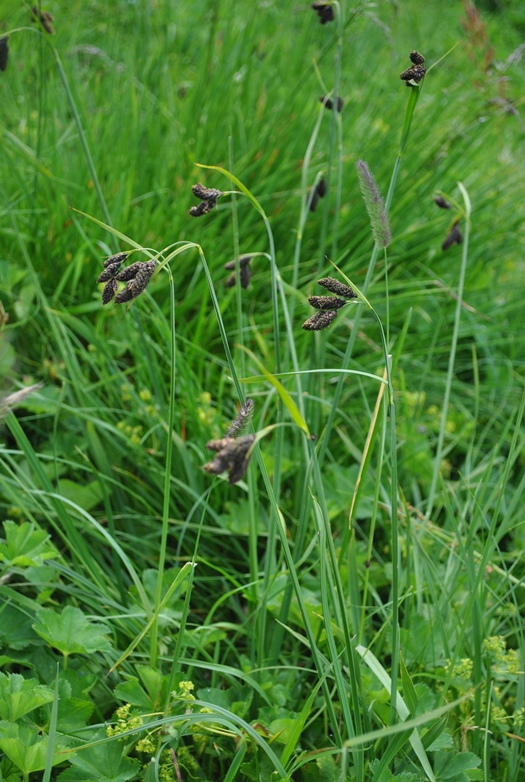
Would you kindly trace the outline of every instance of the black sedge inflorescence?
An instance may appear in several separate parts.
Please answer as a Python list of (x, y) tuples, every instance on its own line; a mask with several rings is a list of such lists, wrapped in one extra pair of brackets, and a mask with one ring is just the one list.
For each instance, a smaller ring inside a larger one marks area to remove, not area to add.
[(462, 233), (459, 224), (460, 220), (459, 216), (453, 224), (452, 227), (443, 242), (441, 248), (444, 252), (445, 251), (455, 244), (459, 245), (462, 243), (463, 239)]
[(444, 197), (440, 196), (435, 196), (433, 200), (436, 205), (440, 208), (445, 209), (451, 209), (451, 205)]
[(200, 183), (198, 183), (192, 186), (192, 191), (195, 196), (200, 199), (201, 203), (193, 207), (189, 210), (189, 214), (195, 217), (199, 217), (210, 212), (217, 204), (217, 199), (224, 194), (222, 191), (215, 189), (207, 188)]
[(0, 71), (5, 71), (7, 66), (9, 50), (8, 43), (9, 36), (4, 36), (0, 38)]
[(412, 51), (409, 56), (413, 65), (409, 68), (400, 74), (400, 79), (405, 81), (407, 87), (412, 86), (417, 86), (425, 76), (426, 72), (426, 68), (424, 65), (425, 59), (423, 55), (416, 51)]
[(327, 191), (326, 181), (323, 177), (317, 184), (310, 192), (308, 198), (309, 207), (309, 211), (314, 212), (316, 210), (319, 198), (324, 198)]
[(39, 21), (42, 26), (46, 32), (50, 35), (54, 35), (55, 31), (52, 23), (54, 19), (53, 15), (47, 11), (41, 10), (36, 6), (34, 6), (31, 12), (33, 21)]
[(318, 284), (337, 296), (341, 296), (347, 299), (357, 298), (357, 295), (351, 287), (342, 283), (335, 279), (330, 277), (319, 279)]
[[(243, 289), (248, 288), (251, 276), (250, 262), (252, 257), (251, 255), (239, 256), (238, 262), (240, 282)], [(229, 288), (233, 287), (236, 283), (236, 261), (232, 260), (224, 265), (225, 270), (231, 271), (231, 273), (226, 280), (226, 287)]]
[(314, 315), (303, 323), (302, 328), (309, 331), (319, 331), (325, 329), (335, 320), (338, 310), (346, 304), (349, 299), (357, 298), (357, 296), (350, 286), (344, 284), (333, 278), (328, 277), (318, 280), (318, 284), (335, 294), (335, 296), (311, 296), (308, 300), (311, 306), (318, 310)]
[(213, 461), (206, 463), (202, 468), (207, 472), (214, 475), (219, 475), (225, 472), (229, 473), (229, 484), (233, 485), (243, 478), (246, 472), (254, 443), (256, 438), (254, 434), (239, 436), (253, 414), (254, 402), (249, 397), (240, 408), (236, 416), (227, 429), (223, 438), (209, 441), (206, 446), (210, 450), (216, 452)]
[(335, 319), (337, 315), (337, 310), (330, 310), (328, 311), (318, 311), (310, 318), (305, 321), (302, 326), (303, 330), (315, 331), (319, 331), (328, 327)]
[(318, 14), (320, 21), (322, 25), (334, 20), (334, 12), (332, 7), (329, 3), (318, 0), (318, 1), (312, 3), (311, 8)]
[(346, 300), (332, 296), (312, 296), (308, 298), (308, 300), (311, 306), (318, 310), (337, 310), (346, 304)]
[[(153, 260), (144, 262), (138, 261), (119, 271), (121, 264), (127, 257), (128, 253), (122, 252), (110, 257), (104, 261), (104, 270), (97, 279), (98, 283), (106, 282), (102, 292), (102, 302), (104, 306), (114, 299), (116, 304), (127, 302), (137, 297), (144, 291), (152, 276), (157, 263)], [(127, 282), (127, 286), (118, 293), (118, 282)]]
[(344, 105), (343, 99), (339, 95), (335, 101), (328, 97), (324, 96), (320, 96), (319, 99), (322, 104), (329, 110), (333, 110), (334, 106), (340, 114)]

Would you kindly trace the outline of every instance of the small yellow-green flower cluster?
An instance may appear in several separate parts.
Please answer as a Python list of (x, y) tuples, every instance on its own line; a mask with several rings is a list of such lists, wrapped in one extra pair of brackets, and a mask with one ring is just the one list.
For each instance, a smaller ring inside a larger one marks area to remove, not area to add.
[(141, 389), (138, 394), (141, 401), (148, 404), (144, 404), (144, 410), (148, 416), (155, 416), (158, 412), (158, 408), (153, 402), (153, 398), (151, 392), (147, 389)]
[(484, 649), (491, 659), (493, 669), (496, 673), (505, 674), (518, 674), (520, 670), (518, 654), (514, 649), (506, 650), (506, 642), (503, 636), (490, 636), (484, 642)]
[(139, 752), (147, 754), (154, 754), (156, 750), (156, 745), (151, 736), (146, 736), (138, 741), (135, 748)]
[(183, 698), (187, 700), (196, 700), (192, 693), (194, 686), (193, 682), (189, 681), (181, 681), (178, 685), (179, 693), (173, 693), (174, 697), (179, 698)]
[(132, 426), (123, 421), (119, 421), (117, 424), (117, 429), (122, 432), (129, 437), (130, 441), (136, 445), (140, 444), (141, 440), (141, 435), (144, 428), (140, 425)]
[[(473, 668), (473, 661), (469, 658), (464, 658), (454, 664), (452, 668), (452, 674), (457, 677), (463, 678), (466, 682), (470, 680)], [(447, 672), (450, 672), (451, 666), (451, 661), (449, 661), (447, 667)]]
[(143, 723), (141, 716), (134, 716), (130, 714), (131, 704), (127, 703), (117, 709), (115, 713), (115, 725), (108, 725), (106, 731), (106, 735), (110, 737), (122, 734), (134, 729), (141, 727)]

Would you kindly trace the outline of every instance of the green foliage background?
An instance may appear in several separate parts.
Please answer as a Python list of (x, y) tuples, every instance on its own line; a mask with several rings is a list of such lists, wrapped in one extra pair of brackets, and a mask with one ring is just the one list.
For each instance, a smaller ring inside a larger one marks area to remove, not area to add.
[[(44, 387), (0, 420), (0, 515), (5, 522), (0, 558), (2, 584), (0, 742), (2, 779), (63, 779), (235, 779), (426, 779), (425, 752), (435, 779), (520, 779), (523, 772), (524, 681), (523, 592), (523, 283), (523, 40), (525, 16), (520, 3), (402, 2), (342, 4), (342, 23), (321, 24), (308, 4), (221, 0), (51, 3), (55, 36), (35, 24), (29, 4), (0, 0), (0, 35), (9, 34), (9, 63), (0, 77), (0, 378), (3, 393), (40, 381)], [(354, 165), (365, 159), (385, 196), (398, 150), (410, 91), (398, 78), (413, 48), (423, 52), (430, 70), (421, 88), (391, 207), (392, 244), (375, 265), (367, 295), (384, 325), (393, 359), (396, 418), (395, 449), (388, 439), (387, 407), (374, 414), (385, 359), (376, 321), (348, 306), (329, 330), (316, 335), (301, 330), (320, 276), (337, 276), (330, 259), (359, 287), (363, 287), (374, 244)], [(234, 487), (203, 472), (209, 439), (220, 437), (237, 410), (238, 394), (231, 378), (293, 370), (293, 355), (304, 375), (300, 394), (294, 377), (280, 378), (317, 440), (307, 443), (272, 384), (263, 379), (242, 386), (255, 400), (254, 430), (285, 423), (264, 436), (244, 482)], [(132, 247), (116, 231), (155, 254), (179, 241), (201, 245), (213, 286), (195, 247), (180, 253), (163, 268), (131, 308), (101, 305), (97, 280), (104, 257)], [(243, 182), (264, 209), (273, 235), (280, 290), (272, 286), (269, 238), (260, 215), (244, 196), (224, 196), (209, 215), (193, 220), (191, 184), (231, 190), (220, 172), (196, 168), (197, 163), (228, 169)], [(463, 203), (457, 181), (465, 186), (473, 206), (468, 246), (439, 249)], [(249, 290), (226, 289), (224, 264), (242, 253), (255, 253)], [(328, 195), (300, 227), (308, 190), (320, 174), (328, 180)], [(392, 555), (391, 475), (397, 464), (400, 560)], [(350, 338), (356, 339), (349, 366), (371, 376), (348, 376), (337, 399), (336, 381)], [(408, 715), (395, 714), (383, 676), (397, 675)], [(407, 716), (419, 724), (423, 753), (394, 724)], [(342, 114), (326, 111), (318, 100), (338, 83)], [(468, 260), (462, 304), (456, 304), (463, 250)], [(432, 200), (441, 191), (457, 208), (440, 211)], [(282, 292), (292, 323), (288, 332), (281, 300), (275, 316), (273, 302)], [(364, 471), (356, 511), (348, 524), (360, 468)], [(359, 746), (351, 742), (374, 729), (381, 732)], [(307, 169), (307, 148), (320, 122)], [(367, 646), (377, 662), (360, 661)], [(225, 350), (218, 313), (233, 357)], [(165, 460), (171, 430), (172, 464)], [(334, 428), (325, 427), (335, 404)], [(393, 628), (400, 632), (399, 658)]]

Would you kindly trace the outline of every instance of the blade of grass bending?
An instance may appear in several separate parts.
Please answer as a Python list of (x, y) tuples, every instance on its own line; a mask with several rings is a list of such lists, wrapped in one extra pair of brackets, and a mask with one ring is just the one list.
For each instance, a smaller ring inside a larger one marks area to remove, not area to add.
[[(334, 600), (334, 588), (327, 572), (327, 559), (330, 559), (325, 554), (327, 550), (327, 531), (323, 512), (317, 500), (313, 498), (314, 511), (320, 543), (320, 554), (319, 558), (320, 568), (320, 588), (325, 631), (333, 669), (347, 733), (350, 738), (356, 735), (356, 731), (350, 702), (346, 695), (346, 688), (343, 680), (340, 656), (337, 650), (331, 624), (332, 611), (328, 601), (329, 592)], [(360, 716), (358, 704), (353, 697), (354, 716), (358, 721)], [(362, 771), (362, 759), (358, 764), (358, 775), (360, 766)], [(343, 618), (337, 617), (339, 626)], [(337, 600), (334, 606), (337, 612)], [(352, 653), (348, 648), (347, 653)]]
[[(43, 490), (37, 490), (33, 492), (50, 499), (52, 507), (56, 514), (58, 521), (49, 516), (50, 521), (65, 544), (76, 558), (78, 562), (82, 564), (100, 587), (104, 588), (103, 576), (98, 565), (92, 556), (86, 543), (77, 530), (70, 517), (66, 512), (62, 504), (67, 500), (56, 493), (22, 427), (13, 412), (9, 411), (5, 417), (4, 421), (27, 460), (29, 466)], [(81, 512), (86, 512), (74, 505)]]
[[(285, 560), (297, 599), (299, 609), (304, 625), (315, 667), (321, 679), (324, 673), (319, 652), (309, 618), (295, 567), (293, 557), (287, 537), (286, 526), (271, 483), (266, 466), (262, 458), (259, 447), (255, 447), (255, 454), (269, 500), (273, 522), (273, 526), (279, 536)], [(239, 398), (244, 404), (244, 397), (234, 365), (220, 309), (207, 263), (201, 247), (196, 245), (198, 247), (206, 277), (210, 288), (210, 293), (216, 314), (218, 325), (231, 374)], [(341, 739), (338, 727), (338, 722), (332, 702), (330, 692), (325, 681), (322, 682), (323, 693), (330, 722), (337, 740), (341, 743)]]
[(197, 563), (197, 556), (201, 534), (211, 492), (206, 493), (206, 499), (201, 513), (201, 517), (197, 532), (192, 559), (192, 568), (190, 572), (188, 585), (186, 591), (183, 608), (179, 625), (179, 629), (173, 654), (171, 668), (168, 683), (166, 700), (164, 706), (164, 716), (167, 716), (169, 712), (169, 703), (170, 693), (172, 692), (176, 673), (180, 670), (180, 659), (182, 646), (185, 635), (187, 619), (189, 614), (190, 602), (192, 591), (194, 574)]
[(163, 608), (169, 601), (175, 591), (190, 571), (189, 577), (192, 578), (193, 571), (196, 566), (195, 562), (187, 562), (180, 570), (167, 591), (164, 597), (155, 608), (155, 612), (143, 629), (132, 641), (118, 659), (112, 666), (108, 672), (109, 676), (134, 650), (140, 642), (154, 625), (158, 623), (158, 618)]
[[(345, 599), (329, 518), (323, 483), (314, 443), (309, 441), (315, 486), (321, 511), (321, 517), (324, 527), (324, 536), (333, 578), (335, 582), (332, 597), (335, 609), (339, 608), (338, 622), (343, 631), (344, 641), (344, 651), (349, 672), (350, 686), (354, 710), (355, 732), (358, 735), (363, 732), (363, 720), (368, 727), (368, 718), (366, 708), (361, 715), (362, 690), (361, 685), (359, 667), (351, 637)], [(359, 755), (355, 760), (358, 771), (358, 778), (362, 779), (362, 759)], [(342, 691), (340, 696), (346, 700)]]
[(396, 710), (397, 685), (399, 662), (399, 584), (400, 563), (398, 523), (397, 480), (397, 451), (394, 392), (392, 378), (392, 357), (388, 353), (388, 348), (382, 323), (380, 318), (368, 300), (344, 273), (333, 264), (348, 284), (355, 289), (358, 296), (369, 308), (377, 322), (380, 332), (385, 364), (385, 372), (388, 383), (388, 402), (390, 442), (391, 477), (391, 539), (392, 561), (392, 653), (391, 665), (392, 675), (391, 698), (391, 721), (395, 722)]
[[(299, 428), (303, 430), (308, 437), (310, 434), (307, 424), (289, 393), (279, 381), (276, 376), (271, 374), (264, 366), (260, 360), (247, 347), (242, 348), (250, 357), (262, 373), (262, 378), (266, 379), (276, 390), (283, 403), (291, 414), (292, 418)], [(247, 379), (243, 379), (239, 382), (247, 382)], [(293, 376), (296, 373), (285, 373)]]
[[(406, 721), (411, 714), (401, 695), (398, 692), (396, 700), (396, 709), (399, 716), (402, 721), (401, 725), (397, 724), (384, 731), (376, 731), (373, 733), (381, 733), (385, 735), (396, 732), (401, 728), (401, 730), (413, 727), (414, 731), (410, 739), (410, 742), (424, 770), (431, 782), (435, 782), (435, 778), (429, 760), (417, 731), (417, 727), (421, 724), (424, 724), (430, 720), (426, 719), (420, 722), (421, 717)], [(388, 692), (391, 692), (392, 680), (388, 673), (375, 656), (370, 650), (358, 644), (356, 651), (379, 680)], [(454, 707), (449, 703), (444, 709), (438, 709), (435, 713), (437, 717)], [(462, 697), (456, 704), (463, 700)], [(430, 717), (427, 713), (424, 717)]]
[(104, 527), (97, 522), (89, 513), (69, 499), (59, 494), (35, 491), (34, 494), (48, 495), (52, 498), (72, 508), (85, 519), (105, 538), (111, 547), (115, 550), (133, 582), (141, 601), (142, 606), (147, 616), (151, 615), (152, 609), (148, 598), (141, 581), (131, 561), (124, 551), (117, 542)]

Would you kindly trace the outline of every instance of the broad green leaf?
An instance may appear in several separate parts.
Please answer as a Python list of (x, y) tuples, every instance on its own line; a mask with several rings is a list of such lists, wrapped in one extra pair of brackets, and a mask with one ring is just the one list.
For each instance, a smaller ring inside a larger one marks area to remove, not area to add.
[(43, 609), (37, 613), (39, 622), (34, 625), (34, 630), (52, 646), (57, 649), (66, 657), (71, 654), (89, 654), (99, 651), (110, 651), (112, 647), (108, 639), (103, 636), (111, 631), (106, 625), (93, 623), (88, 620), (80, 609), (68, 605), (60, 614), (51, 609)]
[(5, 755), (0, 762), (0, 779), (3, 782), (23, 782), (23, 778), (20, 772), (16, 768), (9, 758), (8, 759)]
[(473, 753), (467, 752), (461, 752), (457, 753), (440, 751), (435, 754), (435, 764), (436, 778), (438, 781), (457, 782), (467, 782), (468, 777), (465, 771), (477, 768), (481, 762), (480, 758)]
[[(395, 775), (387, 769), (381, 771), (380, 766), (380, 761), (377, 759), (370, 763), (370, 770), (372, 773), (372, 781), (378, 779), (378, 782), (416, 782), (421, 777), (418, 777), (414, 774), (410, 772), (401, 773), (400, 775)], [(375, 775), (378, 773), (381, 774), (379, 778)]]
[(306, 782), (331, 782), (340, 778), (340, 771), (333, 757), (329, 754), (320, 756), (313, 761), (303, 766), (302, 773)]
[(5, 537), (5, 542), (0, 542), (0, 561), (19, 567), (25, 567), (41, 565), (44, 560), (58, 556), (57, 552), (50, 546), (45, 547), (50, 538), (46, 532), (35, 529), (34, 524), (25, 521), (20, 525), (10, 520), (3, 522)]
[(33, 619), (28, 613), (12, 603), (2, 602), (5, 601), (5, 596), (1, 596), (0, 603), (0, 643), (4, 649), (8, 649), (11, 651), (23, 649), (36, 642), (40, 644), (41, 642), (35, 634), (32, 625)]
[(0, 719), (15, 722), (23, 716), (45, 704), (53, 701), (53, 693), (51, 689), (42, 685), (35, 679), (26, 679), (19, 674), (12, 673), (8, 675), (0, 673)]
[(110, 741), (81, 751), (71, 759), (72, 767), (63, 772), (58, 778), (59, 782), (126, 782), (136, 777), (140, 768), (138, 761), (133, 761), (123, 756), (125, 745), (117, 741)]
[[(48, 742), (47, 738), (41, 738), (35, 730), (18, 724), (2, 721), (0, 725), (0, 748), (17, 767), (26, 775), (45, 768)], [(53, 765), (64, 761), (64, 756), (55, 752), (52, 760)]]
[(84, 510), (89, 511), (100, 503), (103, 499), (103, 495), (100, 483), (96, 480), (84, 485), (82, 485), (67, 479), (61, 479), (59, 483), (60, 490), (60, 494), (64, 497), (77, 505)]
[(117, 686), (114, 691), (114, 696), (118, 699), (135, 706), (138, 706), (144, 709), (151, 709), (152, 705), (151, 699), (136, 677), (131, 677), (130, 679), (118, 685)]

